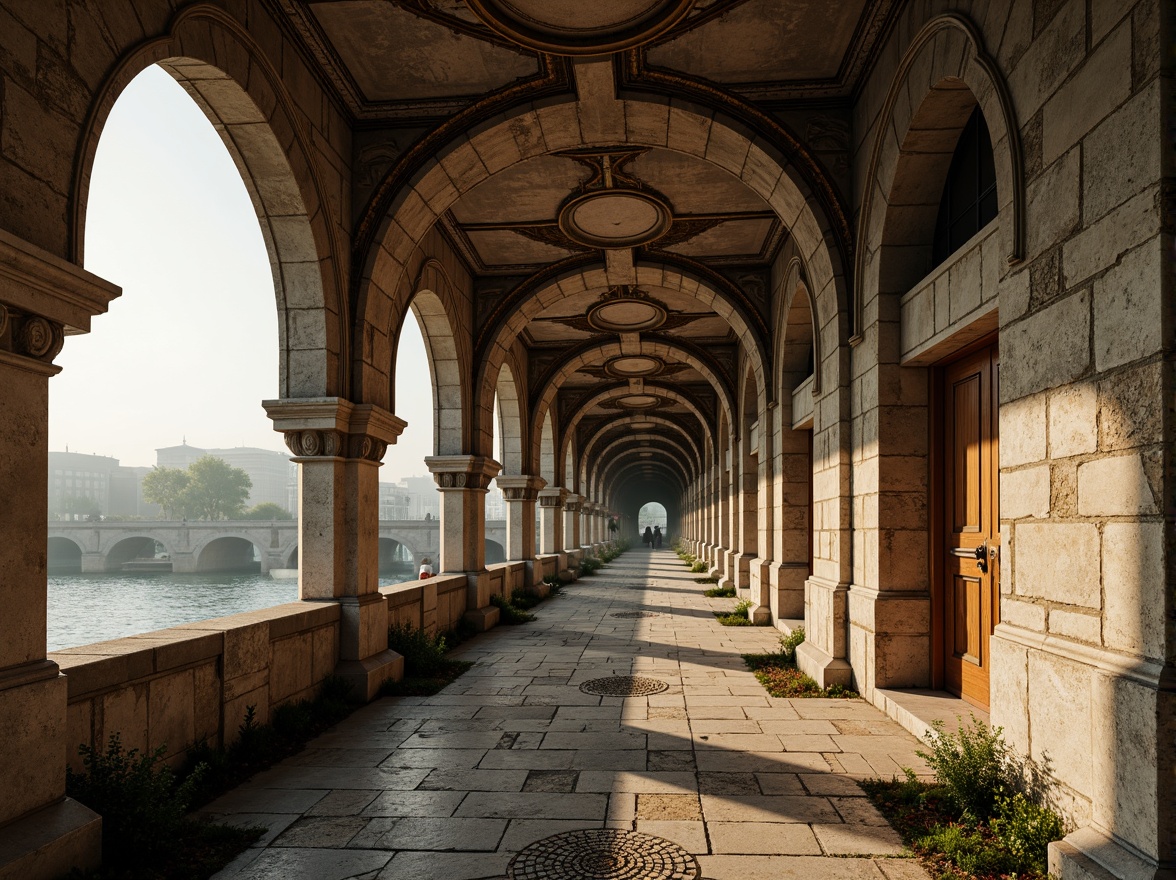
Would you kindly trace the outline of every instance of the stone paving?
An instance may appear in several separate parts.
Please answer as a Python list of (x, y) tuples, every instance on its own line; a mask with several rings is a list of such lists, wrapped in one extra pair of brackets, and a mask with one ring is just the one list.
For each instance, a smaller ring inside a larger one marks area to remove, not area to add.
[[(745, 668), (740, 653), (775, 649), (779, 632), (768, 628), (720, 627), (710, 611), (731, 606), (733, 600), (711, 600), (672, 552), (636, 549), (537, 608), (538, 620), (525, 626), (497, 628), (462, 645), (455, 655), (477, 663), (465, 676), (434, 697), (385, 699), (367, 706), (291, 758), (209, 805), (207, 811), (229, 822), (266, 826), (266, 835), (217, 877), (411, 880), (522, 877), (678, 877), (711, 880), (766, 880), (770, 878), (907, 880), (928, 875), (904, 853), (898, 837), (862, 794), (854, 779), (900, 774), (904, 766), (926, 773), (915, 738), (862, 700), (772, 699)], [(640, 832), (576, 869), (552, 843), (526, 848), (553, 835), (592, 829)], [(669, 687), (647, 696), (601, 696), (581, 691), (581, 684), (610, 675), (663, 680)], [(675, 863), (682, 851), (694, 860), (685, 874), (637, 864), (621, 851), (644, 834), (667, 840), (659, 865)], [(633, 611), (652, 612), (652, 617), (617, 617)]]

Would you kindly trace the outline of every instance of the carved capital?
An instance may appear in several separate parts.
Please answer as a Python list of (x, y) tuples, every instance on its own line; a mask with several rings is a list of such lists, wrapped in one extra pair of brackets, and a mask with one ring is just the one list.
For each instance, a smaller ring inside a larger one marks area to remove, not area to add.
[(566, 497), (564, 503), (564, 511), (572, 513), (579, 513), (584, 496), (573, 493), (569, 493)]
[(558, 487), (542, 489), (538, 495), (539, 504), (541, 508), (554, 509), (562, 509), (568, 493), (566, 489)]
[(485, 491), (502, 466), (495, 461), (484, 456), (453, 455), (449, 456), (427, 456), (425, 462), (441, 491), (452, 490)]
[(340, 457), (344, 451), (344, 435), (336, 431), (324, 430), (302, 430), (284, 432), (284, 439), (287, 446), (294, 455), (301, 458), (330, 457)]
[(61, 351), (64, 341), (64, 328), (61, 324), (36, 314), (26, 313), (0, 303), (0, 350), (8, 351), (14, 354), (50, 364)]
[(539, 476), (519, 475), (504, 476), (500, 475), (495, 480), (497, 486), (503, 493), (506, 501), (536, 501), (540, 490), (546, 485), (546, 481)]

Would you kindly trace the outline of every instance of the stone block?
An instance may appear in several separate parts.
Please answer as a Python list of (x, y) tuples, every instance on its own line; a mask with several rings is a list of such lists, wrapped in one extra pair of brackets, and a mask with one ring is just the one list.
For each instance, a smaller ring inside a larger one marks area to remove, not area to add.
[(1163, 343), (1163, 294), (1162, 277), (1163, 254), (1161, 239), (1157, 237), (1123, 257), (1119, 264), (1094, 283), (1094, 343), (1095, 365), (1100, 372), (1157, 353)]
[(1049, 516), (1050, 508), (1050, 469), (1048, 465), (1039, 465), (1031, 468), (1014, 471), (1002, 471), (1000, 478), (1000, 514), (1003, 519), (1018, 519), (1026, 517), (1045, 518)]
[(1163, 822), (1156, 814), (1162, 807), (1163, 797), (1157, 789), (1157, 773), (1144, 768), (1158, 768), (1157, 742), (1162, 735), (1157, 728), (1157, 690), (1127, 679), (1096, 673), (1093, 677), (1092, 753), (1109, 759), (1093, 762), (1093, 818), (1102, 828), (1115, 828), (1116, 836), (1127, 841), (1152, 858), (1156, 858), (1163, 843), (1157, 839), (1157, 832), (1164, 835)]
[(97, 813), (68, 797), (0, 828), (0, 880), (52, 880), (78, 871), (87, 872), (100, 866), (102, 850), (102, 820)]
[[(1017, 109), (1020, 118), (1027, 119), (1035, 115), (1044, 102), (1082, 61), (1085, 55), (1085, 18), (1086, 4), (1080, 0), (1069, 0), (1063, 3), (1054, 18), (1032, 39), (1033, 29), (1029, 13), (1023, 21), (1024, 40), (1027, 45), (1009, 76), (1009, 84), (1012, 94), (1017, 95)], [(1009, 40), (1017, 39), (1010, 34)]]
[(61, 798), (64, 794), (64, 768), (67, 749), (67, 685), (64, 676), (53, 674), (49, 678), (0, 689), (0, 778), (3, 782), (5, 795), (0, 800), (0, 825)]
[(1019, 601), (1010, 597), (1004, 597), (1001, 601), (1000, 608), (1001, 618), (1003, 622), (1035, 632), (1044, 633), (1046, 629), (1046, 610), (1044, 606), (1025, 601)]
[(1097, 614), (1066, 610), (1061, 608), (1052, 608), (1049, 613), (1048, 626), (1050, 634), (1056, 635), (1096, 645), (1101, 643), (1101, 617)]
[(267, 620), (244, 625), (225, 628), (224, 635), (223, 676), (226, 681), (241, 675), (258, 672), (267, 668), (270, 660), (270, 627)]
[(1162, 399), (1162, 365), (1158, 361), (1117, 372), (1099, 383), (1098, 390), (1099, 414), (1099, 447), (1106, 452), (1162, 442), (1163, 436), (1163, 408), (1155, 404)]
[(1124, 253), (1137, 246), (1155, 233), (1160, 223), (1157, 187), (1153, 186), (1136, 195), (1067, 241), (1063, 246), (1062, 267), (1065, 287), (1069, 288), (1114, 265)]
[[(1049, 416), (1049, 455), (1053, 459), (1096, 452), (1098, 445), (1098, 400), (1097, 387), (1092, 383), (1078, 383), (1059, 389), (1050, 395), (1048, 404)], [(1002, 515), (1004, 510), (1002, 501)]]
[(1056, 161), (1027, 187), (1027, 256), (1032, 259), (1067, 237), (1077, 227), (1080, 217), (1080, 149), (1074, 148)]
[(166, 758), (182, 753), (195, 739), (194, 709), (195, 705), (194, 677), (191, 669), (150, 681), (148, 688), (148, 744), (151, 751), (164, 746)]
[(1086, 223), (1106, 215), (1111, 209), (1150, 187), (1162, 177), (1161, 160), (1164, 139), (1159, 130), (1160, 108), (1160, 88), (1158, 80), (1146, 87), (1098, 126), (1083, 142), (1084, 179), (1083, 184), (1083, 210)]
[(1078, 513), (1084, 516), (1133, 516), (1155, 514), (1159, 510), (1140, 455), (1128, 454), (1099, 459), (1078, 466)]
[(1027, 523), (1015, 526), (1013, 559), (1015, 592), (1020, 595), (1094, 608), (1100, 607), (1099, 538), (1097, 526), (1083, 523)]
[(1094, 126), (1127, 100), (1131, 90), (1131, 29), (1129, 23), (1118, 28), (1112, 36), (1089, 53), (1079, 71), (1063, 85), (1043, 107), (1042, 159), (1046, 166), (1082, 139)]
[(1040, 462), (1047, 458), (1046, 439), (1046, 395), (1039, 394), (1001, 404), (999, 409), (1000, 461), (1002, 466), (1009, 467)]
[(1051, 654), (1031, 650), (1028, 656), (1029, 706), (1032, 759), (1039, 763), (1049, 763), (1055, 777), (1081, 794), (1089, 795), (1091, 789), (1092, 741), (1091, 668)]
[(95, 745), (105, 746), (112, 734), (119, 734), (124, 748), (146, 750), (149, 746), (149, 710), (148, 687), (146, 682), (114, 690), (100, 698), (100, 724), (96, 724), (94, 734)]
[(271, 702), (278, 703), (307, 690), (313, 683), (313, 635), (309, 632), (274, 641), (271, 648), (272, 656), (269, 674), (269, 692)]
[(1000, 696), (991, 704), (991, 721), (994, 726), (1003, 727), (1006, 740), (1017, 754), (1029, 753), (1028, 668), (1027, 648), (1002, 638), (999, 627), (990, 640), (990, 693)]
[(1103, 641), (1107, 648), (1156, 659), (1164, 657), (1165, 631), (1164, 609), (1165, 605), (1164, 530), (1161, 522), (1117, 523), (1104, 525), (1102, 537), (1102, 556), (1104, 611)]
[[(1033, 315), (1001, 329), (1001, 400), (1013, 400), (1032, 393), (1072, 382), (1086, 371), (1090, 362), (1090, 290), (1083, 290), (1054, 303)], [(1007, 436), (1002, 429), (1002, 439)]]

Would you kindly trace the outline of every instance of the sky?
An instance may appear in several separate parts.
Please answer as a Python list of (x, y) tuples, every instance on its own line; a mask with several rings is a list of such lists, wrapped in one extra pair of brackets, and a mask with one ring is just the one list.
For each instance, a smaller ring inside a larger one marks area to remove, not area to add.
[[(187, 443), (200, 447), (252, 446), (285, 451), (281, 436), (274, 431), (259, 402), (278, 397), (277, 315), (270, 267), (256, 216), (232, 158), (200, 109), (165, 71), (153, 65), (137, 77), (120, 96), (101, 135), (93, 170), (85, 234), (85, 268), (124, 288), (107, 313), (95, 318), (89, 335), (69, 337), (56, 363), (64, 369), (50, 383), (50, 449), (114, 456), (127, 466), (155, 465), (155, 448)], [(396, 414), (410, 425), (384, 458), (381, 481), (427, 473), (422, 459), (432, 451), (431, 385), (409, 380), (429, 370), (417, 322), (406, 321), (397, 367)]]

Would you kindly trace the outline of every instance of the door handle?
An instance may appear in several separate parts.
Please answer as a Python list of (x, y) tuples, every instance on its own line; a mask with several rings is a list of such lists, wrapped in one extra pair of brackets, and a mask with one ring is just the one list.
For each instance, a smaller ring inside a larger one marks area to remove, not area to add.
[(974, 554), (981, 573), (988, 573), (989, 567), (988, 568), (989, 549), (987, 541), (975, 548)]

